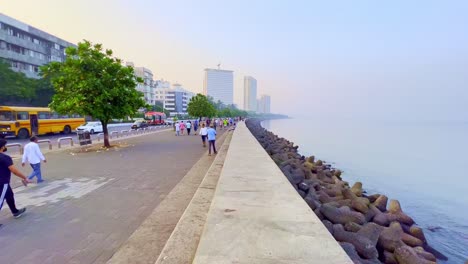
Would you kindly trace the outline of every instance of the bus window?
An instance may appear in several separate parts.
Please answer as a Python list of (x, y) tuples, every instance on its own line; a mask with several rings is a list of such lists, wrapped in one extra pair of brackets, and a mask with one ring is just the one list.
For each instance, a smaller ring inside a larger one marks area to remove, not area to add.
[(51, 119), (59, 119), (59, 116), (56, 112), (52, 112), (50, 116)]
[(17, 112), (17, 120), (29, 120), (29, 113), (27, 112)]
[(50, 113), (48, 112), (38, 112), (38, 118), (41, 119), (50, 119)]
[(14, 120), (14, 116), (13, 116), (11, 111), (0, 111), (0, 121), (12, 121)]

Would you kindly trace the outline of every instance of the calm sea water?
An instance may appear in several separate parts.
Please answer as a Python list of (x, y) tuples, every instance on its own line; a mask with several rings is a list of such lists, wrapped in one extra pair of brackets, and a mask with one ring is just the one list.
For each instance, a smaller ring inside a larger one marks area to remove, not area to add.
[(344, 179), (350, 182), (361, 181), (368, 193), (379, 193), (387, 195), (391, 199), (399, 200), (404, 211), (414, 218), (418, 225), (425, 229), (425, 235), (432, 246), (449, 257), (449, 261), (440, 263), (464, 263), (468, 258), (468, 123), (435, 123), (360, 122), (307, 119), (281, 119), (262, 122), (264, 127), (280, 136), (292, 141), (299, 146), (300, 153), (306, 156), (313, 155), (344, 171)]

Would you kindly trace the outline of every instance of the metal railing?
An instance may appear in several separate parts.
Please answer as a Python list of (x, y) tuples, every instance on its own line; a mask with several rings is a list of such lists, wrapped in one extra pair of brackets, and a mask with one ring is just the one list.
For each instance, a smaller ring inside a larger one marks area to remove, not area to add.
[(129, 131), (127, 130), (123, 130), (120, 132), (122, 137), (124, 136), (125, 133), (127, 137), (129, 135)]
[(114, 134), (115, 136), (116, 134), (117, 139), (119, 136), (119, 132), (117, 131), (113, 131), (110, 133), (110, 137), (112, 140)]
[(62, 137), (64, 138), (60, 138), (57, 140), (58, 144), (58, 148), (61, 148), (61, 142), (67, 140), (69, 140), (72, 147), (73, 146), (74, 146), (73, 138), (71, 137)]
[(97, 141), (99, 142), (101, 139), (102, 136), (103, 138), (104, 134), (105, 133), (99, 133), (97, 136)]
[(6, 147), (8, 148), (15, 147), (19, 147), (19, 153), (22, 155), (24, 151), (23, 145), (19, 143), (9, 143), (11, 144), (7, 144)]
[(51, 140), (47, 139), (43, 139), (45, 140), (38, 140), (37, 144), (38, 143), (39, 144), (44, 143), (48, 143), (49, 150), (52, 150), (52, 145)]

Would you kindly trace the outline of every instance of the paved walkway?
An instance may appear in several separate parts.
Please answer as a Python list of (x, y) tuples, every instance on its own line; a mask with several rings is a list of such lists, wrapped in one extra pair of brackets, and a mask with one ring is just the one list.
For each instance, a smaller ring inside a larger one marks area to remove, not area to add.
[(184, 176), (206, 151), (201, 145), (200, 136), (188, 136), (174, 137), (172, 131), (152, 134), (126, 140), (122, 147), (105, 151), (82, 153), (74, 153), (67, 151), (47, 154), (48, 163), (43, 166), (43, 173), (47, 181), (43, 184), (16, 188), (15, 190), (18, 207), (27, 206), (28, 210), (22, 219), (13, 219), (6, 205), (0, 213), (0, 223), (4, 224), (0, 231), (0, 263), (105, 263)]

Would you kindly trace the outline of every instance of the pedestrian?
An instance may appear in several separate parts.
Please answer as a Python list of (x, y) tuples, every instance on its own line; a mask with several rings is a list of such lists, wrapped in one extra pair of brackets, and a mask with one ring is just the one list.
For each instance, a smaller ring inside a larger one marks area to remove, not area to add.
[(194, 121), (194, 135), (198, 134), (197, 133), (198, 127), (199, 122), (198, 119)]
[(210, 128), (213, 127), (215, 131), (217, 129), (218, 121), (219, 123), (218, 119), (215, 119), (213, 123), (214, 125), (215, 126), (211, 125), (210, 124)]
[(29, 175), (28, 179), (30, 180), (34, 178), (35, 177), (37, 177), (37, 183), (40, 183), (44, 181), (42, 178), (41, 169), (41, 161), (47, 162), (47, 161), (42, 153), (38, 144), (37, 145), (38, 140), (36, 136), (32, 136), (30, 139), (30, 143), (26, 144), (24, 148), (24, 153), (22, 159), (22, 166), (24, 167), (26, 162), (30, 162), (29, 163), (33, 170), (31, 174)]
[(175, 135), (178, 136), (180, 135), (180, 124), (181, 123), (177, 122), (175, 124)]
[(217, 154), (216, 145), (215, 147), (216, 135), (216, 130), (215, 130), (213, 125), (212, 124), (208, 130), (207, 129), (207, 134), (209, 145), (209, 156), (211, 156), (211, 148), (213, 148), (214, 154)]
[(186, 127), (187, 129), (187, 135), (190, 136), (191, 129), (192, 125), (191, 121), (187, 121)]
[(184, 121), (181, 121), (180, 124), (180, 134), (183, 135), (184, 135), (184, 131), (186, 126), (185, 125)]
[(202, 123), (202, 126), (200, 130), (200, 134), (202, 139), (203, 147), (206, 147), (206, 139), (208, 134), (207, 130), (208, 130), (204, 123)]
[(228, 120), (226, 119), (225, 118), (223, 122), (225, 127), (227, 128), (228, 126)]
[(12, 158), (3, 153), (7, 151), (6, 143), (8, 142), (4, 139), (0, 139), (0, 211), (4, 203), (5, 199), (14, 217), (18, 218), (22, 216), (26, 210), (26, 208), (18, 209), (17, 210), (14, 198), (14, 194), (10, 185), (11, 173), (12, 173), (22, 179), (22, 182), (26, 187), (29, 182), (26, 176), (17, 169), (13, 164)]

